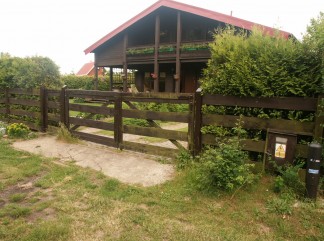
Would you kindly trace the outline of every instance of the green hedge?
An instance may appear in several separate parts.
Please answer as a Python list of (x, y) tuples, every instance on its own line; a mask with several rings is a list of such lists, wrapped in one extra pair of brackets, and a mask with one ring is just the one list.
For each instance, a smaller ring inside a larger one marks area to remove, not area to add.
[[(92, 76), (84, 76), (68, 75), (65, 75), (61, 76), (61, 82), (65, 85), (70, 89), (74, 89), (93, 90), (94, 88), (94, 84), (95, 78)], [(109, 77), (99, 77), (98, 85), (98, 89), (103, 91), (107, 91), (111, 88), (110, 87)]]

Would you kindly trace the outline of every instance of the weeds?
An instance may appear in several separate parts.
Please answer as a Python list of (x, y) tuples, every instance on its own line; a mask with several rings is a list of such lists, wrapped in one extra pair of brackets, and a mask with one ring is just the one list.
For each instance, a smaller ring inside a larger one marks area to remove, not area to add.
[(71, 134), (69, 130), (68, 130), (64, 124), (60, 123), (59, 125), (60, 127), (57, 132), (57, 139), (68, 143), (77, 143), (79, 140)]

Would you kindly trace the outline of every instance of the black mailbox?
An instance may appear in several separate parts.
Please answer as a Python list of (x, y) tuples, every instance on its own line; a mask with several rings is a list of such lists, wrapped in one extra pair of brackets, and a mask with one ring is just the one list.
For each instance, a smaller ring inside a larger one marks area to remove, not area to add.
[[(274, 130), (268, 130), (267, 150), (267, 154), (272, 158), (270, 158), (274, 163), (275, 161), (276, 165), (281, 166), (287, 164), (293, 164), (295, 155), (295, 149), (297, 142), (297, 138), (296, 134), (286, 133), (282, 131)], [(266, 160), (267, 162), (267, 168), (269, 169), (273, 169), (273, 165), (270, 160)]]

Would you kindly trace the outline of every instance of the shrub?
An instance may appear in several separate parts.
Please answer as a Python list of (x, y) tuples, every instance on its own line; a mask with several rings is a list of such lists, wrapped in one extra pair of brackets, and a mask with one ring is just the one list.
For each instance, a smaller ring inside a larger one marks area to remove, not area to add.
[(299, 169), (301, 168), (303, 164), (298, 164), (300, 165), (288, 165), (277, 167), (279, 166), (275, 166), (277, 171), (279, 172), (279, 176), (275, 177), (274, 190), (276, 192), (280, 192), (287, 191), (291, 192), (300, 197), (304, 195), (305, 191), (305, 183), (301, 181), (299, 176), (298, 173)]
[(198, 189), (210, 191), (219, 190), (232, 191), (241, 187), (251, 184), (256, 180), (258, 176), (252, 173), (253, 164), (247, 164), (248, 157), (247, 153), (241, 150), (238, 139), (231, 139), (226, 142), (220, 143), (218, 148), (209, 148), (205, 151), (203, 153), (199, 159), (199, 163), (196, 168), (196, 185)]
[(186, 168), (191, 166), (194, 162), (194, 158), (193, 157), (190, 153), (189, 151), (183, 150), (177, 155), (176, 160), (176, 166), (178, 170), (182, 170)]
[(14, 124), (10, 124), (7, 128), (7, 133), (10, 138), (27, 138), (30, 131), (28, 127), (28, 126), (22, 123), (12, 123)]

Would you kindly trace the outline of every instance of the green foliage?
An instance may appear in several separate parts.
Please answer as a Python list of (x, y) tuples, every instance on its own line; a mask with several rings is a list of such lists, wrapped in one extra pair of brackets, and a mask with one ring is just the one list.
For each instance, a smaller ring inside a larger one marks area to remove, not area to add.
[(76, 137), (72, 136), (72, 135), (64, 124), (60, 123), (59, 125), (60, 127), (57, 132), (57, 139), (68, 143), (77, 143), (78, 141), (78, 139)]
[(164, 112), (188, 112), (189, 110), (189, 106), (184, 104), (179, 104), (161, 103), (137, 103), (136, 106), (141, 110), (146, 110)]
[(243, 186), (251, 184), (258, 178), (252, 171), (253, 164), (247, 164), (248, 158), (247, 153), (241, 150), (238, 139), (230, 139), (228, 142), (220, 143), (218, 148), (209, 148), (203, 152), (199, 160), (200, 163), (197, 165), (196, 176), (196, 186), (202, 190), (212, 191), (219, 190), (232, 191)]
[(294, 165), (276, 166), (275, 165), (277, 173), (278, 171), (280, 175), (275, 178), (274, 189), (275, 192), (284, 192), (288, 191), (300, 197), (304, 196), (305, 190), (305, 183), (301, 181), (299, 176), (298, 173), (299, 169), (301, 168), (303, 164), (297, 164), (299, 165)]
[(143, 119), (131, 118), (123, 118), (123, 124), (126, 125), (132, 125), (144, 127), (149, 127), (150, 125), (147, 120)]
[(31, 57), (22, 58), (16, 57), (12, 57), (8, 54), (0, 53), (0, 88), (36, 88), (42, 86), (50, 88), (57, 88), (61, 86), (59, 75), (59, 67), (50, 59), (46, 57), (35, 56)]
[(10, 138), (27, 138), (30, 131), (28, 127), (28, 126), (24, 125), (26, 124), (20, 123), (14, 123), (7, 126), (7, 133)]
[(237, 32), (234, 28), (228, 27), (225, 29), (219, 29), (215, 35), (215, 40), (210, 46), (212, 55), (207, 67), (204, 72), (201, 87), (205, 93), (229, 95), (242, 96), (262, 96), (266, 97), (273, 96), (313, 96), (319, 94), (320, 92), (318, 87), (320, 83), (317, 77), (319, 69), (314, 69), (313, 62), (308, 61), (312, 54), (311, 51), (302, 44), (292, 39), (287, 40), (279, 36), (272, 37), (266, 36), (258, 29), (254, 29), (250, 35), (243, 31)]
[[(62, 75), (61, 78), (61, 82), (65, 85), (70, 89), (94, 90), (94, 84), (95, 78), (92, 76), (79, 76), (71, 74), (69, 75)], [(110, 89), (110, 85), (109, 78), (107, 77), (99, 77), (98, 80), (98, 89), (102, 91), (107, 91)]]
[(291, 215), (292, 213), (293, 207), (293, 203), (295, 199), (293, 194), (289, 193), (285, 193), (278, 197), (271, 199), (267, 202), (267, 209), (271, 212), (276, 213), (282, 215)]
[(303, 38), (303, 42), (304, 46), (308, 51), (309, 56), (307, 56), (307, 60), (313, 67), (315, 78), (319, 80), (320, 82), (319, 88), (321, 93), (324, 93), (324, 13), (320, 11), (319, 17), (311, 19), (311, 23), (307, 28), (307, 32)]
[(186, 150), (183, 150), (177, 155), (176, 160), (176, 166), (178, 170), (182, 170), (188, 167), (192, 166), (193, 162), (194, 164), (194, 159), (190, 152)]

